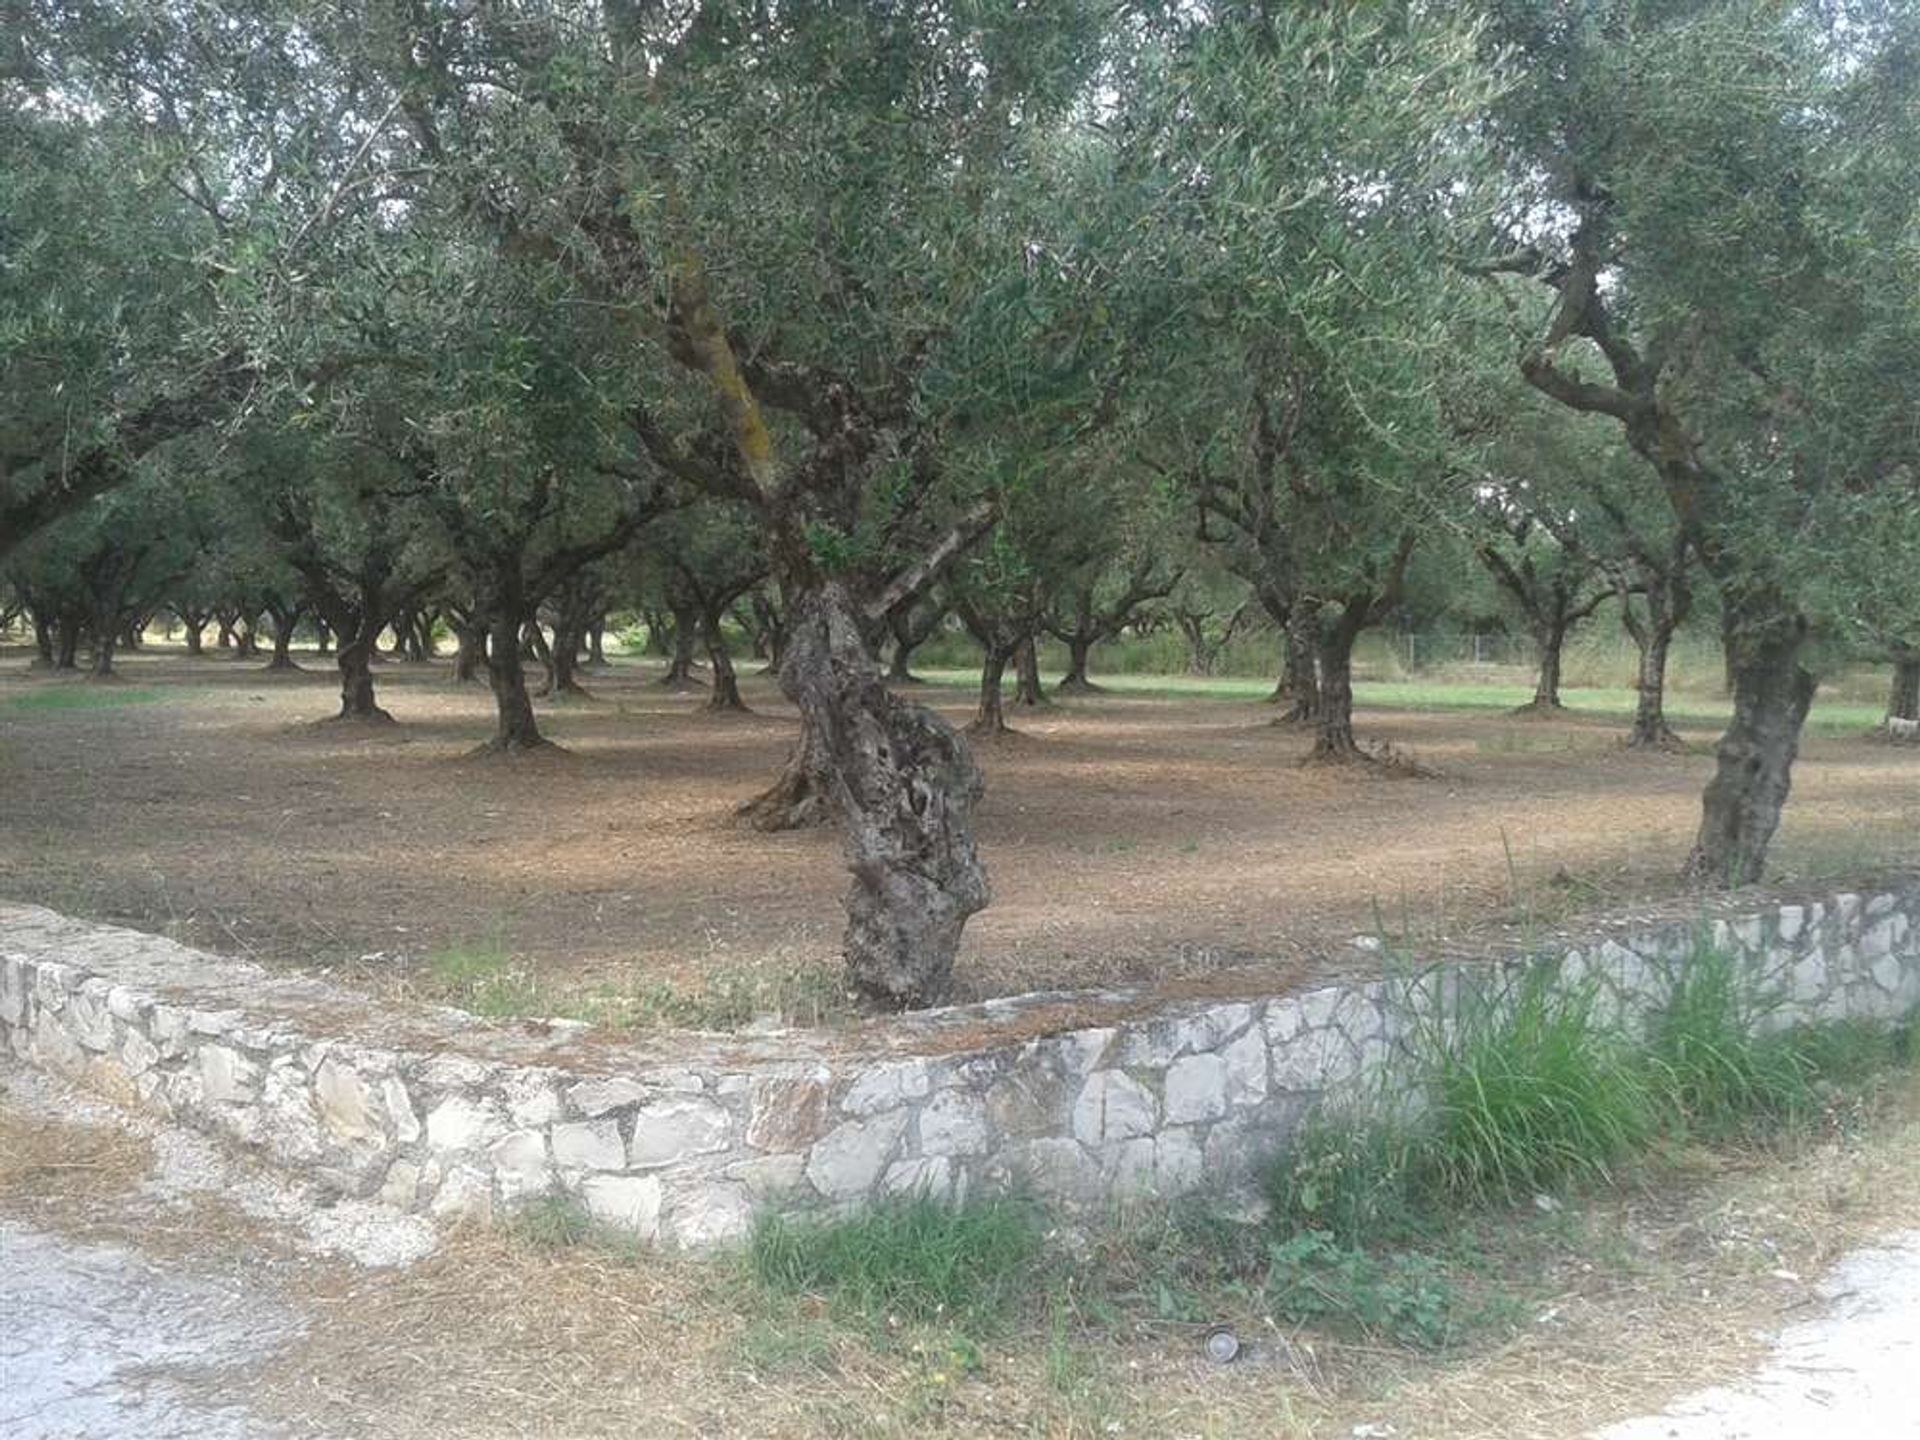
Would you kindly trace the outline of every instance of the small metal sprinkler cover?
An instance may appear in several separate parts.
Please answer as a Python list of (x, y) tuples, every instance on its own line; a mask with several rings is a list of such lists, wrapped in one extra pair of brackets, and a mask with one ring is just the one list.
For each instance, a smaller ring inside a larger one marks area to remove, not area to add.
[(1224, 1365), (1233, 1362), (1240, 1353), (1241, 1345), (1236, 1333), (1228, 1326), (1218, 1326), (1208, 1331), (1204, 1341), (1204, 1351), (1208, 1358), (1216, 1364)]

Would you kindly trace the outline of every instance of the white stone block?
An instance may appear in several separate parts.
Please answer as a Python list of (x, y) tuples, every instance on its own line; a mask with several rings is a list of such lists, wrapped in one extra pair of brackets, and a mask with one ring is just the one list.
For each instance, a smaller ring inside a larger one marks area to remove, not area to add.
[(664, 1190), (659, 1179), (654, 1176), (595, 1175), (585, 1180), (580, 1187), (581, 1198), (589, 1213), (599, 1222), (651, 1239), (657, 1236)]
[(505, 1133), (508, 1128), (503, 1115), (493, 1103), (456, 1095), (445, 1098), (429, 1112), (425, 1126), (427, 1142), (435, 1150), (444, 1151), (482, 1148)]
[(1119, 1070), (1102, 1070), (1089, 1075), (1074, 1104), (1071, 1120), (1074, 1137), (1087, 1146), (1099, 1147), (1121, 1140), (1151, 1133), (1157, 1122), (1157, 1107), (1153, 1095), (1141, 1084)]
[(665, 1100), (637, 1109), (627, 1158), (632, 1166), (642, 1168), (674, 1164), (686, 1158), (725, 1149), (730, 1144), (732, 1121), (728, 1111), (712, 1101), (690, 1097)]
[(1165, 1080), (1164, 1090), (1166, 1121), (1170, 1124), (1182, 1124), (1219, 1118), (1227, 1112), (1227, 1064), (1221, 1056), (1208, 1054), (1184, 1057), (1169, 1068)]
[(552, 1152), (555, 1163), (564, 1168), (609, 1171), (619, 1171), (626, 1168), (627, 1152), (618, 1121), (613, 1118), (588, 1121), (560, 1123), (552, 1126)]
[(984, 1101), (976, 1094), (956, 1088), (938, 1093), (921, 1109), (919, 1121), (919, 1148), (924, 1155), (978, 1155), (990, 1148), (991, 1134)]
[(829, 1199), (846, 1200), (869, 1194), (880, 1178), (907, 1126), (909, 1113), (905, 1108), (862, 1121), (846, 1121), (812, 1146), (805, 1169), (806, 1178)]

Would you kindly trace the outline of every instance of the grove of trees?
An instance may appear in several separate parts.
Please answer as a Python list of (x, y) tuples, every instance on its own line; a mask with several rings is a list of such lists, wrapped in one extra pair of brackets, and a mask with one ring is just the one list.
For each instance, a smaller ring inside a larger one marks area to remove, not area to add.
[[(1306, 0), (927, 0), (22, 0), (0, 38), (0, 616), (30, 623), (42, 664), (103, 676), (157, 614), (228, 650), (312, 634), (339, 672), (339, 725), (392, 724), (377, 691), (383, 638), (422, 658), (440, 626), (458, 642), (450, 683), (488, 683), (499, 759), (546, 748), (532, 697), (588, 695), (610, 614), (642, 614), (680, 682), (704, 659), (716, 713), (738, 710), (742, 636), (800, 713), (792, 759), (742, 817), (765, 829), (831, 822), (846, 847), (848, 976), (880, 1003), (917, 1006), (944, 996), (964, 926), (990, 899), (971, 824), (983, 787), (972, 749), (1007, 728), (1006, 706), (1049, 704), (1035, 656), (1049, 637), (1068, 647), (1067, 694), (1094, 689), (1093, 647), (1124, 633), (1178, 627), (1201, 668), (1238, 632), (1271, 636), (1279, 723), (1311, 727), (1317, 763), (1380, 765), (1353, 723), (1353, 653), (1363, 633), (1480, 575), (1540, 656), (1535, 711), (1559, 707), (1561, 650), (1580, 626), (1624, 622), (1639, 655), (1635, 748), (1673, 745), (1663, 703), (1668, 649), (1682, 624), (1717, 624), (1733, 705), (1685, 871), (1704, 886), (1761, 876), (1821, 675), (1862, 660), (1892, 666), (1891, 717), (1920, 708), (1920, 12), (1895, 0)], [(971, 736), (914, 699), (910, 655), (933, 636), (966, 632), (985, 655)]]

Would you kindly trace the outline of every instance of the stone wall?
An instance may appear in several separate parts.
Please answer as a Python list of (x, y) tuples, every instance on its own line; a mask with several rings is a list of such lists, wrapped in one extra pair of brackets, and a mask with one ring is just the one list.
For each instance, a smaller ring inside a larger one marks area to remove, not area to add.
[(1530, 966), (1553, 965), (1561, 983), (1597, 983), (1601, 1000), (1629, 1025), (1661, 1002), (1668, 972), (1702, 937), (1740, 954), (1770, 1005), (1759, 1023), (1908, 1016), (1920, 1002), (1920, 885), (1731, 917), (1633, 926), (1575, 949), (1563, 944), (1532, 958), (1453, 965), (1270, 997), (1157, 1004), (1128, 990), (1034, 995), (877, 1022), (842, 1033), (659, 1036), (612, 1044), (567, 1021), (495, 1026), (446, 1008), (376, 1006), (362, 994), (37, 909), (0, 906), (0, 1039), (14, 1056), (237, 1142), (337, 1190), (445, 1218), (484, 1218), (536, 1196), (568, 1193), (601, 1219), (668, 1247), (703, 1248), (740, 1238), (760, 1207), (854, 1207), (890, 1192), (923, 1190), (944, 1197), (1024, 1183), (1067, 1209), (1231, 1179), (1278, 1149), (1309, 1106), (1383, 1076), (1409, 1023), (1452, 985), (1503, 985)]

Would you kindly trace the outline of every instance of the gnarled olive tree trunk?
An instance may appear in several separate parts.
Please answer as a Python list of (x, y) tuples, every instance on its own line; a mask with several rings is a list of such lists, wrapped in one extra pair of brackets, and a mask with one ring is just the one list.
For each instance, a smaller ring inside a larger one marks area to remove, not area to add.
[(1797, 615), (1775, 614), (1749, 621), (1734, 615), (1727, 626), (1728, 659), (1733, 675), (1733, 715), (1717, 747), (1717, 768), (1704, 793), (1702, 821), (1683, 873), (1690, 879), (1728, 887), (1757, 882), (1788, 795), (1798, 740), (1817, 687), (1817, 678), (1799, 662), (1806, 642), (1806, 625)]
[(755, 829), (768, 833), (827, 825), (834, 819), (830, 785), (830, 761), (817, 728), (803, 709), (799, 735), (774, 785), (737, 807), (735, 816)]
[(841, 821), (846, 859), (853, 878), (847, 898), (846, 962), (852, 983), (876, 1000), (894, 1006), (930, 1005), (946, 996), (964, 923), (989, 902), (989, 888), (971, 836), (971, 814), (984, 786), (964, 738), (935, 712), (897, 697), (887, 689), (862, 635), (857, 612), (844, 586), (829, 580), (795, 598), (780, 675), (782, 690), (801, 711), (828, 766), (830, 792)]

